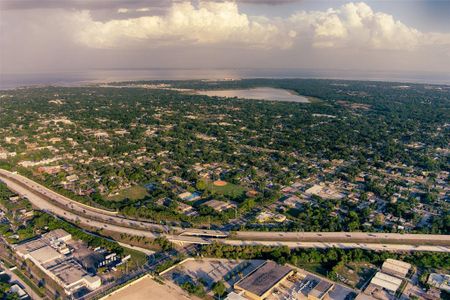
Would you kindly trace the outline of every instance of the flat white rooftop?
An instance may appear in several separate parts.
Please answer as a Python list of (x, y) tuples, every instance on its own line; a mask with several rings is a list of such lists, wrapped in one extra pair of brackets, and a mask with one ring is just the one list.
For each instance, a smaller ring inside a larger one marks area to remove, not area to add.
[(29, 253), (30, 256), (37, 261), (42, 265), (49, 263), (57, 259), (62, 257), (62, 254), (61, 254), (51, 247), (49, 246), (45, 246), (41, 248), (40, 248)]

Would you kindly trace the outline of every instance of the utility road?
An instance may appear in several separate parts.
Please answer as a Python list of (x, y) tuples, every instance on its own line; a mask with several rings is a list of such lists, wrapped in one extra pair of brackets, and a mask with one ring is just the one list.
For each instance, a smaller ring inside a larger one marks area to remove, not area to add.
[[(28, 295), (34, 300), (42, 300), (43, 298), (38, 295), (25, 281), (13, 272), (14, 266), (12, 270), (6, 267), (4, 267), (3, 271), (9, 276), (10, 276), (12, 282), (18, 282), (23, 288)], [(2, 270), (0, 267), (0, 271)]]
[(92, 207), (75, 201), (61, 195), (21, 175), (0, 169), (0, 179), (7, 184), (10, 189), (21, 195), (26, 196), (35, 207), (67, 220), (96, 228), (137, 236), (152, 238), (162, 235), (166, 236), (170, 241), (181, 244), (208, 244), (214, 241), (235, 245), (284, 245), (292, 248), (303, 247), (327, 248), (331, 247), (352, 248), (393, 251), (429, 251), (450, 252), (450, 235), (405, 234), (352, 232), (261, 232), (239, 231), (231, 234), (227, 232), (214, 230), (185, 229), (178, 227), (173, 227), (128, 219), (118, 215), (118, 213)]

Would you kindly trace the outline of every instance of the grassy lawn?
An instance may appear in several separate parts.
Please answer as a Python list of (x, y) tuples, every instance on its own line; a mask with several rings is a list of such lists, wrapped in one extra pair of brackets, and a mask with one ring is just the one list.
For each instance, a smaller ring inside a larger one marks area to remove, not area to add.
[(208, 181), (204, 181), (207, 190), (214, 194), (220, 194), (229, 196), (234, 197), (238, 197), (242, 195), (246, 190), (244, 187), (230, 183), (229, 183), (224, 186), (217, 186), (213, 184), (213, 182)]
[(315, 97), (309, 96), (305, 96), (308, 100), (309, 101), (311, 102), (309, 103), (321, 103), (324, 102), (320, 99)]
[(136, 200), (142, 199), (148, 194), (146, 188), (142, 186), (137, 185), (122, 190), (116, 195), (108, 197), (106, 197), (107, 200), (116, 201), (120, 201), (125, 199)]
[(14, 266), (14, 265), (15, 264), (11, 263), (10, 258), (8, 255), (10, 253), (8, 248), (6, 248), (6, 246), (2, 244), (0, 244), (0, 261), (4, 261), (3, 262), (5, 266), (5, 267), (10, 268)]
[(124, 254), (127, 255), (131, 255), (131, 263), (135, 266), (141, 266), (145, 264), (148, 260), (147, 255), (137, 250), (132, 249), (128, 248), (124, 248)]

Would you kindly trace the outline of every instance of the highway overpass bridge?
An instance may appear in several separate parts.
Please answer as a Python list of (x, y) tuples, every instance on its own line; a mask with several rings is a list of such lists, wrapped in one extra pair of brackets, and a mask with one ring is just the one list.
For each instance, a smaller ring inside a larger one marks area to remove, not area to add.
[(450, 235), (406, 234), (384, 233), (348, 232), (269, 232), (239, 231), (231, 233), (217, 230), (191, 229), (184, 229), (180, 227), (173, 227), (120, 217), (117, 213), (79, 203), (61, 195), (21, 175), (0, 169), (0, 179), (7, 184), (10, 189), (21, 195), (26, 196), (35, 207), (72, 222), (99, 229), (103, 229), (120, 233), (151, 238), (155, 238), (162, 235), (167, 237), (172, 242), (183, 245), (188, 244), (208, 244), (215, 241), (231, 245), (256, 245), (287, 246), (293, 248), (303, 247), (308, 248), (327, 248), (331, 247), (348, 248), (355, 248), (390, 251), (429, 251), (450, 252)]

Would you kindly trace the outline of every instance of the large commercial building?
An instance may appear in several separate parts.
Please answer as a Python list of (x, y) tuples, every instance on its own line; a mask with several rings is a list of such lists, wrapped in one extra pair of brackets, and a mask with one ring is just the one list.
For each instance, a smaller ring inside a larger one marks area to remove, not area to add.
[(69, 259), (53, 265), (49, 266), (47, 270), (53, 279), (62, 285), (67, 292), (68, 290), (70, 295), (72, 291), (75, 291), (83, 287), (93, 290), (101, 286), (101, 279), (97, 276), (92, 276), (87, 273), (75, 260)]
[(429, 276), (427, 283), (430, 285), (450, 293), (450, 275), (446, 274), (431, 273)]
[(398, 278), (381, 272), (377, 272), (373, 278), (372, 277), (371, 284), (372, 284), (382, 288), (387, 291), (393, 294), (399, 289), (402, 283), (402, 280)]
[(23, 258), (31, 261), (48, 276), (62, 287), (67, 295), (71, 295), (82, 287), (93, 290), (101, 286), (101, 278), (97, 276), (89, 274), (73, 256), (69, 248), (66, 243), (72, 239), (71, 235), (62, 229), (57, 229), (43, 235), (37, 239), (15, 246), (15, 250), (18, 255)]
[(266, 298), (271, 294), (272, 290), (282, 283), (286, 278), (294, 273), (292, 269), (288, 267), (279, 265), (272, 261), (266, 261), (265, 263), (242, 279), (236, 283), (235, 282), (234, 288), (239, 291), (243, 291), (245, 296), (250, 299), (255, 300), (261, 300)]
[(49, 246), (45, 246), (41, 248), (40, 248), (28, 253), (28, 258), (33, 261), (41, 265), (44, 265), (56, 260), (61, 259), (65, 256), (64, 255), (60, 253), (53, 248)]
[(386, 259), (382, 266), (382, 270), (376, 273), (374, 277), (372, 278), (370, 284), (366, 288), (363, 293), (359, 294), (356, 299), (366, 300), (373, 299), (390, 299), (395, 298), (395, 294), (400, 288), (403, 282), (403, 280), (407, 275), (411, 269), (411, 264), (402, 261), (391, 259)]
[(383, 264), (382, 267), (382, 272), (401, 278), (405, 278), (411, 268), (411, 264), (399, 260), (391, 259), (386, 259)]

